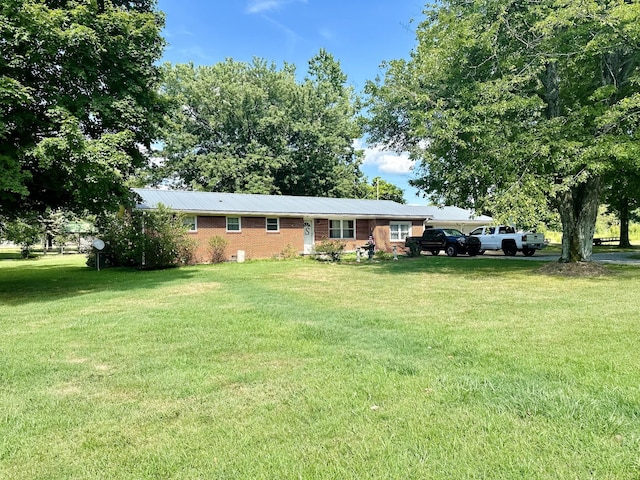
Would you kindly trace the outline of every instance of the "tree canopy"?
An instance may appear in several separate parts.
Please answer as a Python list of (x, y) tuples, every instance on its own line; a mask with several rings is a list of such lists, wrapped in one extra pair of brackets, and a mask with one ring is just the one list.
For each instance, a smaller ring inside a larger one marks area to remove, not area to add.
[(640, 207), (640, 172), (636, 168), (631, 169), (620, 166), (617, 170), (612, 172), (605, 180), (606, 184), (604, 195), (604, 200), (606, 203), (609, 211), (616, 214), (620, 229), (619, 247), (631, 247), (629, 235), (629, 225), (632, 220), (639, 221), (638, 210)]
[(125, 183), (131, 173), (146, 162), (143, 151), (156, 137), (157, 123), (161, 117), (162, 103), (158, 95), (158, 69), (154, 64), (161, 56), (164, 44), (160, 34), (164, 18), (155, 8), (155, 0), (3, 0), (0, 4), (0, 148), (0, 215), (11, 216), (29, 211), (41, 212), (48, 208), (99, 213), (117, 208), (130, 195)]
[(380, 200), (390, 200), (398, 203), (405, 204), (404, 191), (397, 186), (377, 176), (371, 182), (368, 186), (368, 192), (366, 198)]
[(546, 209), (547, 202), (558, 211), (563, 227), (562, 261), (589, 260), (598, 204), (606, 179), (613, 173), (640, 169), (639, 129), (640, 115), (640, 1), (494, 0), (446, 0), (429, 10), (417, 31), (418, 45), (409, 59), (389, 62), (383, 82), (367, 84), (371, 122), (368, 129), (373, 140), (399, 150), (408, 150), (414, 159), (421, 160), (415, 185), (450, 202), (488, 213), (499, 211), (531, 223)]
[(165, 65), (163, 91), (173, 104), (164, 137), (163, 164), (158, 170), (157, 178), (175, 177), (184, 187), (208, 191), (344, 197), (360, 197), (366, 194), (366, 183), (360, 170), (361, 152), (355, 150), (354, 142), (362, 132), (357, 118), (358, 103), (338, 61), (322, 49), (309, 63), (308, 73), (303, 82), (296, 81), (295, 67), (287, 64), (280, 70), (274, 65), (256, 57), (251, 64), (229, 60), (210, 66), (195, 66), (191, 64)]

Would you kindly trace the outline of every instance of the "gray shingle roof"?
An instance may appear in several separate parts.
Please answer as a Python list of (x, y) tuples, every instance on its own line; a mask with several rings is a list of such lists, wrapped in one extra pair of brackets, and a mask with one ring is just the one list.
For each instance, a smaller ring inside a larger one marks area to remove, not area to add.
[(136, 207), (142, 209), (152, 209), (162, 204), (174, 210), (190, 213), (209, 214), (266, 215), (322, 217), (333, 216), (339, 217), (343, 216), (365, 218), (426, 219), (429, 215), (393, 201), (289, 196), (225, 193), (145, 189), (132, 189), (143, 199)]

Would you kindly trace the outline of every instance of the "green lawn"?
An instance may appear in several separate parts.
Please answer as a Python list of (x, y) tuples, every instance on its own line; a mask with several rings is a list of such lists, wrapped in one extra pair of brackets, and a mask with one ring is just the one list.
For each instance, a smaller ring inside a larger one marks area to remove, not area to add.
[(81, 256), (49, 256), (31, 260), (0, 261), (0, 479), (640, 479), (640, 268), (615, 266), (610, 277), (572, 278), (540, 275), (538, 261), (425, 257), (394, 262), (326, 264), (305, 260), (247, 262), (147, 272), (116, 269), (97, 272), (85, 267)]

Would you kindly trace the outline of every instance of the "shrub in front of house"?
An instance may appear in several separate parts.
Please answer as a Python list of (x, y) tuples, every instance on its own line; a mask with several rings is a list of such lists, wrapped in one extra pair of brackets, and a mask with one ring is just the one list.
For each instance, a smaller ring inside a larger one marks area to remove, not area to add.
[(280, 251), (279, 258), (286, 259), (292, 259), (296, 258), (300, 256), (298, 249), (296, 249), (293, 245), (289, 244), (287, 244), (287, 245), (281, 252)]
[[(196, 244), (194, 240), (188, 237), (187, 228), (184, 224), (183, 215), (175, 212), (159, 204), (157, 211), (134, 211), (106, 219), (99, 225), (100, 237), (105, 242), (105, 248), (100, 254), (103, 258), (104, 266), (123, 266), (141, 269), (157, 269), (173, 267), (192, 263)], [(95, 266), (95, 251), (90, 254), (88, 265)]]
[(337, 240), (331, 240), (327, 239), (324, 240), (314, 247), (314, 255), (317, 260), (326, 261), (331, 261), (336, 262), (340, 261), (342, 255), (345, 247), (345, 244)]
[(407, 243), (406, 254), (409, 257), (419, 257), (421, 254), (421, 248), (419, 242), (415, 240), (412, 239)]
[(220, 236), (213, 236), (209, 241), (210, 259), (212, 263), (216, 264), (225, 262), (227, 258), (226, 255), (226, 249), (228, 244), (227, 240)]
[(383, 250), (376, 250), (374, 254), (374, 258), (379, 261), (386, 261), (393, 260), (394, 258), (394, 254)]
[(178, 248), (177, 265), (193, 265), (196, 263), (196, 259), (195, 254), (198, 243), (195, 239), (185, 236), (180, 242)]

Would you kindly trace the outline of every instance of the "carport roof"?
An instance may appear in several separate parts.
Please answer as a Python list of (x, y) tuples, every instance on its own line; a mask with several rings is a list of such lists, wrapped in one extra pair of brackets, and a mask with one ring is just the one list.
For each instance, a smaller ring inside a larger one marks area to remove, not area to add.
[(228, 214), (265, 216), (269, 215), (290, 216), (326, 217), (331, 216), (342, 217), (405, 219), (426, 220), (430, 215), (402, 204), (386, 200), (375, 200), (269, 195), (226, 193), (169, 190), (149, 189), (132, 189), (141, 199), (136, 208), (143, 209), (155, 209), (160, 203), (176, 211), (197, 214)]
[(489, 224), (493, 222), (493, 218), (485, 215), (475, 215), (473, 211), (453, 206), (430, 206), (408, 205), (405, 207), (415, 214), (428, 218), (435, 222), (439, 221), (456, 222), (472, 222), (480, 224)]

